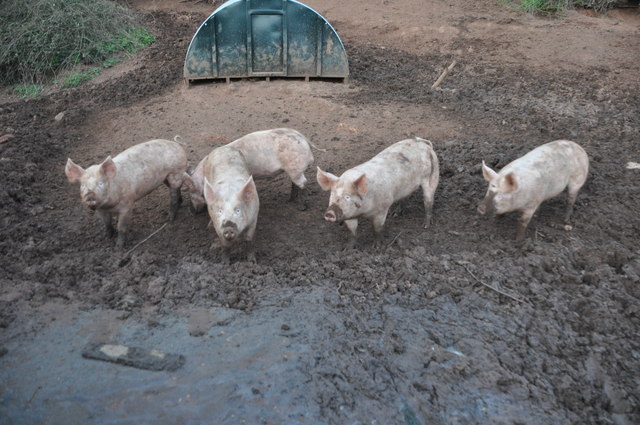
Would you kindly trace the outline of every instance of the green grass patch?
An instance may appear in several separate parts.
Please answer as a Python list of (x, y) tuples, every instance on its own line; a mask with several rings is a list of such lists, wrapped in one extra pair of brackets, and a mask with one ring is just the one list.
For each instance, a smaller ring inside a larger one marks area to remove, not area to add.
[(514, 4), (516, 8), (520, 9), (528, 13), (547, 15), (556, 15), (568, 9), (577, 8), (588, 8), (600, 12), (607, 10), (615, 6), (617, 0), (500, 0), (501, 2)]
[(121, 53), (133, 53), (154, 41), (155, 37), (145, 29), (139, 26), (132, 11), (111, 0), (0, 0), (0, 85), (17, 84), (39, 84), (77, 65), (98, 65)]
[(64, 88), (69, 88), (78, 86), (92, 79), (101, 72), (102, 69), (98, 67), (92, 69), (86, 73), (72, 73), (62, 82), (61, 87)]
[(102, 67), (105, 68), (109, 68), (117, 64), (122, 60), (118, 58), (109, 58), (102, 63)]
[(563, 11), (567, 8), (569, 1), (567, 0), (522, 0), (518, 5), (518, 7), (529, 13), (533, 13), (554, 14)]
[(44, 87), (43, 85), (31, 84), (29, 85), (17, 85), (13, 87), (13, 91), (17, 93), (19, 97), (23, 99), (30, 98), (34, 98), (38, 96), (42, 91)]

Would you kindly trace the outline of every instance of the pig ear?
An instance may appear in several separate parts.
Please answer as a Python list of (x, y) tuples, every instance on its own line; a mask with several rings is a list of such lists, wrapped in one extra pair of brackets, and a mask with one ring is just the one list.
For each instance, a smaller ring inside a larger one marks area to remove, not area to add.
[(257, 195), (257, 190), (252, 176), (250, 176), (244, 187), (243, 187), (239, 193), (240, 198), (244, 202), (249, 202), (253, 200)]
[(501, 185), (504, 192), (511, 193), (509, 192), (514, 192), (518, 190), (518, 184), (517, 179), (514, 173), (510, 172), (510, 173), (506, 174)]
[(317, 181), (322, 189), (322, 190), (326, 191), (331, 189), (332, 187), (339, 179), (338, 177), (330, 173), (324, 171), (317, 167)]
[(65, 167), (65, 173), (67, 177), (69, 182), (74, 183), (79, 181), (85, 172), (83, 168), (74, 163), (69, 157)]
[(354, 183), (354, 187), (360, 197), (364, 197), (368, 190), (368, 181), (365, 174), (364, 174), (358, 178)]
[(212, 186), (209, 182), (205, 176), (204, 185), (204, 194), (205, 200), (207, 204), (211, 204), (215, 202), (217, 200), (218, 196), (215, 192)]
[(111, 157), (109, 155), (101, 165), (101, 170), (104, 175), (108, 178), (110, 179), (115, 177), (117, 172), (117, 170), (116, 166)]
[(487, 166), (486, 165), (484, 161), (482, 161), (482, 169), (485, 180), (490, 181), (497, 176), (497, 173), (489, 167)]

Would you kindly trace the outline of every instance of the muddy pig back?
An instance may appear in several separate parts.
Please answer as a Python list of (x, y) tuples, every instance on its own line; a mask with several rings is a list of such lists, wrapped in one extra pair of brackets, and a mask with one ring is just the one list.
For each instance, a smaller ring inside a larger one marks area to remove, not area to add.
[(280, 128), (255, 132), (242, 137), (228, 145), (242, 152), (247, 164), (250, 173), (256, 177), (269, 176), (281, 171), (285, 171), (295, 183), (305, 185), (299, 179), (309, 165), (313, 163), (313, 157), (309, 142), (302, 134), (295, 130), (286, 128)]

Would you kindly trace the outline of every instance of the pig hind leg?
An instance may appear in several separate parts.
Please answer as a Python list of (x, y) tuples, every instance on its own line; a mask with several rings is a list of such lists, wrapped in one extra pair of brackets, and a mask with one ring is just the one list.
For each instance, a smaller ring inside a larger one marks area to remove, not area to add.
[(305, 187), (307, 180), (303, 172), (298, 171), (295, 173), (287, 173), (290, 177), (292, 181), (289, 201), (292, 202), (297, 201), (299, 210), (303, 211), (307, 209), (307, 195)]
[(170, 188), (171, 197), (171, 201), (169, 215), (169, 220), (174, 221), (177, 215), (177, 212), (182, 202), (182, 197), (180, 189), (183, 183), (183, 176), (180, 172), (180, 174), (169, 174), (165, 180), (165, 184)]
[(437, 178), (435, 182), (428, 180), (423, 182), (421, 186), (423, 193), (423, 198), (425, 213), (425, 217), (423, 226), (426, 230), (431, 224), (433, 205), (434, 201), (434, 197), (437, 186)]

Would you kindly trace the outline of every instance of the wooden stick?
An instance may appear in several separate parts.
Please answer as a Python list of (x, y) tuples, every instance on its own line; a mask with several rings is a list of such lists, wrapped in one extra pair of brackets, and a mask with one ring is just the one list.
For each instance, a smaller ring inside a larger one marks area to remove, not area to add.
[(126, 257), (134, 250), (139, 246), (148, 240), (164, 228), (167, 224), (166, 221), (162, 226), (151, 234), (146, 238), (137, 244), (135, 246), (125, 253), (124, 257)]
[(400, 231), (393, 239), (388, 245), (387, 248), (391, 247), (393, 244), (403, 232), (404, 231)]
[(453, 68), (456, 64), (457, 62), (458, 61), (454, 60), (453, 61), (447, 68), (445, 68), (441, 74), (432, 86), (431, 88), (433, 89), (437, 89), (448, 74)]
[(463, 267), (477, 282), (490, 289), (498, 293), (514, 300), (521, 303), (530, 303), (526, 300), (524, 300), (516, 297), (500, 290), (482, 281), (473, 274), (463, 263), (456, 261), (459, 265)]

